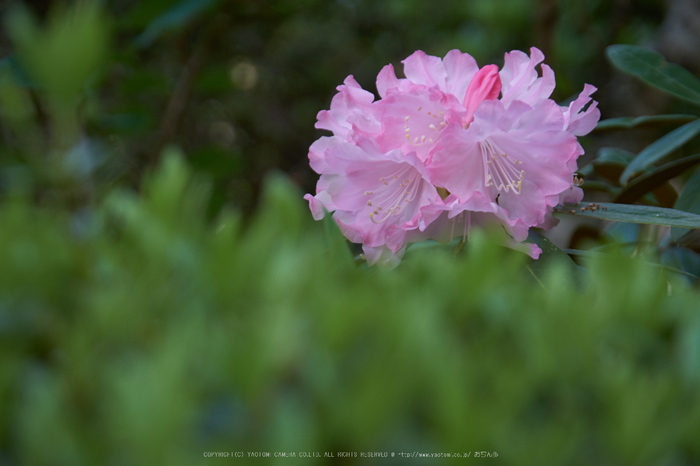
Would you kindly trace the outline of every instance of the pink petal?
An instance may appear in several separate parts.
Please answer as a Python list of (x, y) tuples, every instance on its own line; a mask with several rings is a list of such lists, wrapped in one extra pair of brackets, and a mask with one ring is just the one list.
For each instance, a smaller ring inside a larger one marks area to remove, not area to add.
[(585, 112), (580, 113), (584, 107), (591, 99), (590, 95), (598, 89), (590, 84), (585, 84), (584, 89), (576, 100), (571, 103), (567, 110), (563, 112), (568, 123), (566, 127), (571, 133), (577, 136), (582, 136), (587, 134), (595, 128), (601, 116), (600, 111), (597, 107), (597, 102), (593, 101)]
[(393, 94), (375, 104), (384, 131), (375, 139), (381, 150), (386, 151), (399, 147), (405, 153), (416, 151), (420, 160), (426, 160), (434, 146), (440, 138), (442, 133), (449, 123), (450, 119), (459, 119), (455, 115), (457, 109), (462, 108), (453, 96), (444, 94), (436, 88), (426, 89), (422, 88), (399, 94)]
[(500, 76), (503, 84), (502, 97), (501, 101), (507, 106), (514, 100), (520, 100), (532, 105), (541, 100), (549, 98), (555, 86), (554, 72), (547, 65), (542, 66), (543, 77), (539, 77), (535, 67), (544, 60), (544, 56), (539, 49), (532, 46), (530, 58), (522, 51), (513, 51), (506, 54)]
[(387, 94), (388, 89), (394, 89), (398, 88), (400, 84), (399, 80), (396, 76), (393, 65), (389, 64), (389, 65), (384, 66), (378, 75), (376, 81), (376, 86), (379, 94), (383, 99)]
[(522, 182), (520, 194), (516, 195), (511, 192), (501, 192), (499, 199), (499, 205), (507, 212), (508, 218), (520, 220), (526, 227), (531, 227), (543, 222), (547, 209), (547, 205), (545, 199), (536, 183), (526, 178)]
[(401, 259), (405, 252), (405, 247), (395, 252), (392, 251), (385, 246), (375, 247), (371, 247), (363, 246), (363, 251), (365, 255), (368, 265), (378, 264), (390, 268), (394, 268), (400, 263)]
[(431, 182), (436, 186), (443, 187), (463, 201), (467, 200), (476, 192), (483, 191), (485, 187), (484, 169), (481, 155), (477, 143), (478, 141), (473, 138), (473, 134), (463, 131), (460, 127), (452, 126), (444, 132), (439, 145), (433, 153), (427, 169)]
[(310, 146), (308, 155), (311, 168), (316, 172), (320, 174), (323, 173), (328, 173), (332, 171), (326, 160), (328, 150), (335, 147), (344, 141), (340, 138), (335, 136), (328, 137), (323, 135)]
[(374, 117), (372, 104), (374, 100), (373, 94), (361, 88), (351, 74), (346, 79), (343, 85), (337, 87), (338, 93), (332, 98), (330, 110), (318, 112), (316, 128), (332, 131), (335, 135), (348, 139), (355, 126), (366, 132), (380, 131), (380, 126)]
[(324, 200), (330, 203), (330, 198), (324, 190), (315, 197), (310, 194), (305, 194), (304, 199), (308, 201), (310, 206), (310, 209), (315, 220), (321, 220), (325, 216), (326, 210), (324, 207)]
[(535, 244), (531, 243), (523, 242), (520, 243), (516, 242), (512, 242), (509, 246), (513, 249), (518, 250), (523, 252), (529, 256), (533, 259), (538, 260), (542, 252), (541, 248)]
[(429, 87), (436, 85), (441, 89), (445, 88), (446, 71), (442, 60), (438, 57), (428, 55), (421, 51), (416, 51), (402, 62), (404, 65), (404, 73), (411, 82)]
[(445, 91), (455, 96), (459, 102), (463, 102), (465, 94), (470, 82), (479, 69), (475, 59), (469, 54), (460, 52), (459, 50), (450, 50), (443, 60), (447, 76), (445, 82)]

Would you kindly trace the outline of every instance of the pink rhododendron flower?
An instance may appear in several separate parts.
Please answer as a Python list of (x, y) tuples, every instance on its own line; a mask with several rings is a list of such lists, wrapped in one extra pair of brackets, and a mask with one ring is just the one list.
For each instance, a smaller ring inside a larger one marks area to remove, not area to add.
[[(310, 166), (320, 175), (315, 196), (305, 195), (315, 219), (321, 219), (326, 211), (332, 212), (341, 230), (350, 241), (362, 244), (368, 262), (398, 263), (408, 243), (430, 239), (448, 241), (456, 237), (468, 237), (470, 229), (477, 225), (494, 224), (504, 226), (514, 248), (526, 238), (530, 227), (549, 228), (557, 224), (551, 212), (557, 204), (580, 201), (584, 193), (575, 183), (576, 160), (584, 152), (576, 138), (590, 132), (598, 122), (600, 113), (590, 96), (597, 89), (587, 83), (579, 96), (568, 106), (560, 106), (550, 99), (555, 83), (553, 70), (543, 64), (536, 70), (545, 57), (538, 49), (532, 48), (529, 55), (519, 51), (507, 52), (502, 70), (495, 65), (480, 67), (470, 55), (453, 50), (442, 59), (417, 51), (403, 61), (405, 78), (397, 78), (392, 65), (385, 66), (377, 76), (378, 101), (349, 75), (332, 100), (330, 110), (319, 112), (316, 127), (330, 131), (333, 136), (324, 136), (312, 144), (309, 153)], [(524, 251), (537, 259), (541, 251), (536, 245), (524, 244)]]

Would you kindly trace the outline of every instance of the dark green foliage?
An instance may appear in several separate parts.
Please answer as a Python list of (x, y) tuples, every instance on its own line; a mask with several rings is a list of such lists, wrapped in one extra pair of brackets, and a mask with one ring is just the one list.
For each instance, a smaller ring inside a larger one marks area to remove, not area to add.
[[(554, 98), (559, 102), (579, 92), (585, 81), (599, 86), (598, 101), (611, 74), (604, 58), (604, 47), (616, 41), (634, 41), (647, 38), (663, 16), (663, 0), (636, 0), (625, 5), (607, 1), (573, 0), (445, 0), (438, 6), (418, 0), (175, 0), (33, 1), (22, 8), (0, 8), (5, 27), (0, 33), (0, 55), (5, 61), (0, 69), (0, 151), (12, 153), (22, 161), (32, 156), (31, 173), (38, 171), (38, 190), (52, 183), (42, 167), (47, 149), (68, 149), (84, 136), (102, 144), (91, 166), (99, 166), (99, 180), (137, 186), (144, 169), (156, 166), (162, 148), (173, 142), (184, 149), (193, 168), (214, 179), (210, 213), (215, 213), (224, 203), (234, 203), (249, 214), (255, 209), (266, 172), (272, 168), (287, 172), (307, 193), (312, 191), (317, 178), (306, 162), (309, 144), (321, 134), (313, 127), (317, 112), (328, 107), (335, 88), (351, 73), (365, 89), (375, 93), (374, 82), (381, 67), (392, 62), (401, 75), (401, 61), (418, 49), (439, 57), (456, 48), (472, 54), (482, 66), (491, 62), (502, 66), (504, 52), (539, 47), (558, 76)], [(8, 112), (7, 102), (12, 101), (22, 112)], [(72, 193), (80, 200), (92, 193)], [(62, 179), (64, 184), (71, 184), (69, 174)]]
[[(690, 286), (700, 274), (697, 229), (669, 237), (655, 234), (675, 222), (655, 217), (660, 206), (697, 214), (698, 171), (675, 197), (663, 196), (668, 181), (695, 166), (696, 109), (678, 109), (673, 115), (615, 119), (598, 127), (610, 130), (688, 123), (639, 155), (622, 148), (603, 149), (598, 160), (581, 170), (587, 177), (584, 188), (637, 199), (645, 206), (615, 206), (593, 216), (667, 225), (648, 227), (620, 222), (606, 229), (605, 237), (625, 247), (602, 246), (596, 251), (562, 250), (534, 231), (529, 238), (545, 251), (538, 262), (492, 243), (489, 233), (474, 231), (467, 245), (415, 244), (396, 270), (368, 267), (354, 257), (332, 219), (314, 223), (297, 185), (310, 192), (316, 179), (305, 159), (317, 111), (327, 107), (335, 86), (351, 73), (369, 90), (382, 65), (398, 62), (417, 49), (441, 56), (454, 47), (473, 54), (481, 64), (500, 61), (505, 51), (540, 46), (557, 74), (556, 100), (565, 99), (588, 81), (600, 87), (611, 77), (601, 52), (611, 42), (638, 42), (658, 23), (662, 2), (491, 0), (441, 2), (346, 0), (149, 0), (90, 2), (32, 2), (3, 9), (5, 29), (0, 35), (0, 366), (0, 465), (189, 465), (216, 461), (249, 465), (248, 452), (290, 452), (298, 458), (257, 458), (260, 464), (434, 464), (475, 460), (403, 459), (398, 453), (498, 453), (497, 464), (591, 465), (700, 463), (700, 291)], [(639, 48), (619, 47), (610, 53), (628, 65), (619, 67), (687, 100), (696, 83), (682, 70)], [(398, 456), (373, 460), (358, 455), (367, 451), (396, 452)], [(206, 458), (211, 451), (243, 452), (244, 458)], [(331, 452), (336, 458), (299, 458), (302, 452)], [(359, 454), (345, 462), (336, 455), (343, 450)], [(684, 216), (680, 224), (693, 227), (695, 217)]]
[[(700, 461), (696, 432), (700, 429), (700, 296), (681, 282), (644, 263), (616, 255), (593, 258), (579, 288), (573, 285), (567, 264), (553, 260), (533, 281), (525, 255), (491, 244), (484, 233), (477, 233), (457, 258), (442, 248), (415, 248), (395, 270), (356, 268), (335, 225), (312, 221), (296, 189), (283, 176), (269, 176), (261, 208), (249, 227), (242, 228), (236, 214), (223, 212), (213, 225), (205, 220), (208, 186), (192, 176), (177, 151), (169, 150), (161, 167), (145, 181), (143, 198), (126, 191), (114, 191), (89, 214), (64, 214), (33, 207), (20, 197), (0, 207), (0, 314), (3, 354), (0, 370), (0, 454), (7, 464), (207, 464), (215, 459), (202, 457), (207, 451), (327, 452), (349, 451), (498, 452), (498, 464), (690, 464)], [(278, 464), (337, 464), (334, 459), (280, 459)], [(406, 458), (367, 460), (359, 457), (348, 464), (407, 464)], [(414, 460), (413, 464), (437, 464), (437, 460)]]

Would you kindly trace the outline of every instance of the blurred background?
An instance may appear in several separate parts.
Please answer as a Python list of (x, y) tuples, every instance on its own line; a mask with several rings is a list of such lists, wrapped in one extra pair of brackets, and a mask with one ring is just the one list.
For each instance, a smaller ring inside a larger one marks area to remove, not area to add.
[[(400, 75), (400, 61), (418, 49), (441, 57), (454, 47), (473, 55), (481, 66), (491, 63), (502, 65), (503, 53), (515, 49), (528, 51), (531, 46), (540, 47), (557, 76), (554, 99), (562, 103), (581, 91), (584, 83), (595, 84), (603, 118), (668, 112), (670, 103), (663, 97), (612, 70), (603, 52), (612, 43), (644, 44), (659, 50), (669, 58), (695, 71), (699, 70), (700, 7), (694, 0), (447, 0), (439, 4), (413, 0), (106, 0), (100, 9), (77, 20), (85, 23), (63, 38), (60, 24), (70, 2), (36, 1), (3, 3), (0, 11), (5, 23), (0, 36), (0, 82), (2, 168), (16, 184), (19, 172), (39, 199), (65, 197), (78, 206), (103, 186), (126, 183), (136, 186), (144, 170), (156, 165), (162, 148), (173, 143), (183, 148), (192, 167), (216, 182), (210, 213), (228, 202), (250, 213), (256, 204), (264, 174), (273, 169), (286, 172), (306, 192), (313, 192), (317, 177), (307, 165), (308, 146), (323, 133), (314, 129), (316, 112), (328, 108), (336, 87), (351, 73), (363, 87), (376, 94), (375, 77), (384, 64), (393, 63)], [(81, 87), (57, 106), (51, 84), (77, 62), (85, 63), (90, 62), (80, 76)], [(614, 136), (616, 144), (635, 151), (654, 138), (629, 132)], [(46, 153), (60, 146), (74, 149), (67, 166), (45, 165)], [(590, 154), (611, 135), (599, 141), (589, 137), (583, 144)], [(69, 56), (56, 44), (66, 42)], [(19, 115), (11, 110), (13, 106), (23, 108)], [(36, 80), (45, 75), (49, 85)]]
[[(459, 261), (451, 251), (418, 247), (392, 272), (356, 264), (333, 221), (314, 222), (301, 195), (314, 191), (318, 175), (308, 167), (307, 149), (322, 133), (314, 128), (317, 112), (328, 108), (336, 87), (350, 74), (373, 93), (376, 74), (389, 62), (401, 73), (400, 61), (418, 49), (439, 57), (456, 48), (473, 55), (480, 65), (502, 63), (504, 52), (540, 47), (557, 76), (554, 99), (563, 104), (589, 83), (596, 86), (603, 118), (671, 113), (684, 114), (672, 124), (693, 120), (698, 111), (614, 70), (604, 55), (611, 43), (651, 46), (697, 75), (700, 71), (700, 6), (697, 0), (170, 0), (0, 1), (0, 276), (0, 465), (187, 465), (218, 460), (202, 457), (206, 451), (487, 451), (500, 454), (493, 464), (611, 464), (694, 465), (700, 461), (700, 315), (697, 283), (700, 255), (663, 244), (675, 257), (672, 271), (618, 254), (600, 254), (584, 272), (564, 252), (550, 247), (545, 260), (531, 261), (474, 231)], [(596, 131), (583, 139), (586, 200), (605, 200), (621, 190), (619, 176), (634, 154), (674, 126), (663, 119), (661, 126)], [(609, 234), (622, 245), (655, 244), (657, 230), (633, 224), (586, 223), (578, 218), (562, 220), (560, 245), (593, 239)], [(661, 193), (648, 193), (638, 202), (671, 207), (678, 196), (680, 175)], [(422, 461), (318, 458), (316, 464), (439, 464)], [(697, 140), (675, 151), (683, 156), (699, 152)]]

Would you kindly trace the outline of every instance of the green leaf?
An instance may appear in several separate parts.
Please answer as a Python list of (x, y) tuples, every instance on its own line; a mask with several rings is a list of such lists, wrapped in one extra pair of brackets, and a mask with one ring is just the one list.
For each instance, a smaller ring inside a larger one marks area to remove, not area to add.
[[(687, 181), (684, 188), (674, 206), (675, 209), (693, 214), (700, 214), (700, 168), (694, 172), (694, 173)], [(672, 238), (677, 241), (688, 232), (673, 228), (672, 231)]]
[(613, 221), (659, 225), (687, 228), (700, 228), (700, 215), (686, 212), (675, 209), (648, 206), (608, 203), (581, 203), (574, 206), (565, 206), (557, 209), (554, 214), (565, 214)]
[(613, 186), (605, 182), (598, 181), (584, 180), (582, 187), (585, 192), (594, 191), (605, 192), (613, 195), (617, 195), (621, 189)]
[(176, 29), (186, 24), (199, 14), (218, 3), (218, 0), (184, 0), (179, 3), (152, 21), (144, 31), (136, 38), (135, 42), (138, 47), (146, 47), (150, 45), (162, 34), (170, 30)]
[(100, 7), (100, 2), (76, 2), (68, 7), (57, 5), (51, 9), (47, 20), (42, 25), (29, 9), (19, 4), (10, 9), (5, 19), (6, 28), (16, 50), (17, 58), (27, 72), (28, 81), (47, 91), (53, 96), (66, 101), (71, 101), (77, 97), (93, 74), (101, 67), (107, 56), (109, 37), (109, 27)]
[(616, 183), (629, 163), (634, 159), (635, 155), (634, 153), (621, 149), (608, 147), (604, 147), (599, 150), (598, 156), (591, 164), (596, 173), (605, 178)]
[(690, 168), (700, 163), (700, 154), (696, 154), (663, 165), (636, 178), (620, 192), (617, 196), (613, 198), (613, 203), (627, 204), (631, 204), (644, 195), (673, 178), (680, 175)]
[(698, 119), (697, 115), (675, 114), (669, 114), (667, 115), (660, 115), (636, 117), (624, 117), (607, 119), (599, 122), (594, 131), (603, 131), (614, 130), (631, 129), (639, 127), (653, 127), (666, 124), (687, 123)]
[(682, 99), (700, 105), (700, 80), (682, 66), (666, 62), (663, 56), (652, 50), (643, 47), (630, 45), (612, 45), (607, 48), (606, 53), (612, 64), (624, 72), (634, 75), (651, 85)]
[(661, 258), (662, 263), (666, 266), (682, 270), (697, 279), (700, 275), (700, 255), (690, 249), (682, 247), (672, 247), (665, 250)]
[(598, 157), (596, 158), (596, 162), (605, 163), (615, 163), (623, 165), (626, 165), (632, 161), (635, 155), (634, 153), (622, 149), (616, 148), (608, 147), (604, 147), (599, 150)]
[(581, 274), (580, 267), (573, 261), (569, 255), (540, 233), (534, 229), (530, 229), (528, 237), (525, 241), (529, 243), (533, 243), (540, 247), (542, 253), (538, 260), (528, 260), (526, 267), (541, 285), (543, 275), (553, 262), (560, 262), (566, 265), (574, 278), (578, 281)]
[(626, 184), (632, 176), (642, 171), (647, 167), (671, 153), (686, 143), (700, 132), (700, 120), (696, 120), (672, 131), (651, 144), (637, 155), (637, 156), (627, 167), (622, 174), (620, 181), (622, 184)]
[(327, 213), (323, 219), (324, 231), (328, 249), (328, 254), (330, 255), (332, 263), (338, 266), (352, 264), (353, 261), (349, 247), (346, 239), (341, 232), (332, 214)]
[[(597, 251), (589, 250), (567, 249), (562, 250), (567, 254), (580, 257), (597, 258), (612, 255), (607, 253)], [(683, 269), (667, 265), (646, 261), (641, 261), (644, 263), (651, 266), (660, 268), (670, 272), (679, 274), (687, 276), (694, 279), (698, 279), (698, 276)]]

